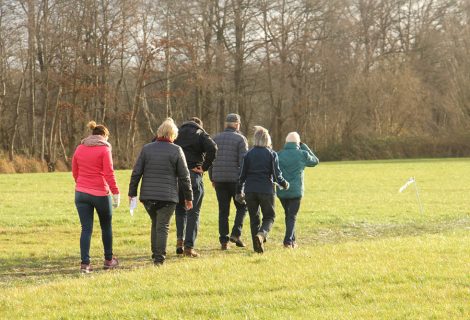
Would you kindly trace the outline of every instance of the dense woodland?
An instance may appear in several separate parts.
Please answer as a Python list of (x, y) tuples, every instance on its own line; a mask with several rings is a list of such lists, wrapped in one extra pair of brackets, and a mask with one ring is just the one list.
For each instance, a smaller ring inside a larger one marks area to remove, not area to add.
[(141, 146), (152, 139), (160, 122), (170, 115), (180, 124), (193, 115), (203, 119), (205, 129), (212, 134), (222, 129), (227, 112), (238, 112), (242, 118), (242, 131), (251, 136), (253, 125), (262, 125), (270, 129), (276, 149), (281, 146), (286, 133), (295, 130), (319, 155), (321, 160), (429, 156), (458, 156), (470, 154), (469, 129), (470, 105), (470, 0), (102, 0), (0, 0), (0, 156), (12, 160), (18, 155), (42, 160), (52, 168), (57, 161), (68, 163), (77, 144), (87, 135), (86, 124), (91, 119), (109, 126), (116, 167), (130, 167)]

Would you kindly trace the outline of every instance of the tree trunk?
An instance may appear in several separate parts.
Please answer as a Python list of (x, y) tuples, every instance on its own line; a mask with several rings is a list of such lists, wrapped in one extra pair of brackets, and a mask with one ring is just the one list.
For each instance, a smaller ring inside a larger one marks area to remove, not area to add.
[(36, 150), (37, 135), (36, 130), (36, 122), (35, 115), (36, 111), (35, 86), (35, 54), (36, 50), (35, 45), (35, 9), (34, 0), (28, 0), (27, 3), (28, 25), (28, 58), (29, 74), (30, 110), (30, 135), (31, 139), (30, 152), (33, 157), (35, 156)]
[(9, 160), (12, 161), (14, 160), (14, 151), (15, 141), (18, 130), (18, 123), (19, 113), (20, 103), (24, 85), (26, 72), (28, 65), (23, 72), (23, 74), (18, 92), (18, 96), (15, 107), (15, 111), (13, 121), (13, 128), (10, 141), (9, 148)]

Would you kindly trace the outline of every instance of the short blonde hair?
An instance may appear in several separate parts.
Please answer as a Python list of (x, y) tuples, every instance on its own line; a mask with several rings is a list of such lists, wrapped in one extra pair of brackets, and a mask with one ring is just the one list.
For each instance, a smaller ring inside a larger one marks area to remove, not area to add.
[(291, 132), (287, 134), (286, 139), (285, 138), (286, 143), (290, 142), (294, 142), (295, 143), (300, 144), (300, 135), (296, 132)]
[(272, 147), (272, 143), (271, 138), (267, 129), (261, 126), (255, 126), (254, 129), (255, 129), (254, 136), (254, 146), (264, 147), (268, 147), (270, 148)]
[(178, 134), (178, 129), (173, 119), (169, 117), (169, 118), (165, 119), (162, 123), (157, 130), (157, 138), (165, 138), (170, 140), (173, 141), (177, 138)]

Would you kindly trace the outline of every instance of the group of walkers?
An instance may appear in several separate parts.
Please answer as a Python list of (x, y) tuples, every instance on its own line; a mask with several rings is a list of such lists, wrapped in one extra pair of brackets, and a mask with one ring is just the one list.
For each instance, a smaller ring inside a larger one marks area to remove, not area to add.
[[(139, 198), (151, 219), (151, 244), (152, 258), (155, 265), (162, 265), (166, 258), (166, 250), (171, 219), (174, 212), (176, 223), (176, 254), (190, 257), (199, 257), (195, 245), (198, 233), (201, 206), (204, 196), (203, 174), (207, 171), (217, 196), (219, 216), (219, 240), (221, 250), (228, 250), (232, 243), (238, 247), (246, 247), (241, 237), (245, 215), (249, 213), (252, 244), (255, 252), (264, 253), (264, 245), (275, 219), (275, 195), (279, 198), (284, 209), (286, 230), (283, 243), (285, 248), (296, 248), (295, 225), (304, 189), (303, 174), (305, 167), (312, 167), (318, 164), (318, 159), (305, 143), (301, 143), (299, 133), (292, 132), (287, 135), (284, 147), (279, 153), (274, 152), (268, 130), (260, 126), (255, 126), (252, 149), (248, 149), (248, 141), (240, 131), (241, 120), (238, 114), (231, 113), (226, 116), (225, 130), (212, 137), (204, 130), (202, 121), (194, 116), (178, 128), (171, 118), (166, 119), (158, 128), (156, 137), (142, 148), (134, 166), (130, 179), (128, 196), (130, 201), (138, 195), (138, 186), (140, 182)], [(112, 252), (112, 207), (117, 208), (120, 203), (120, 193), (114, 175), (111, 151), (111, 146), (108, 142), (109, 132), (106, 127), (91, 121), (88, 125), (92, 134), (81, 141), (74, 154), (72, 171), (76, 183), (75, 202), (82, 227), (80, 240), (81, 272), (88, 273), (92, 271), (89, 254), (95, 208), (101, 225), (104, 250), (104, 269), (112, 269), (120, 264)], [(230, 206), (233, 200), (236, 208), (235, 218), (231, 231), (229, 227)]]

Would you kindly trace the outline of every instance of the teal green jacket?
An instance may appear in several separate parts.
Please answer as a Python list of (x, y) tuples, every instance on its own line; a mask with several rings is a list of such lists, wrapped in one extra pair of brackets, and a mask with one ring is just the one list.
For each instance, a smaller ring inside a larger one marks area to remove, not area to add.
[(277, 187), (277, 197), (284, 199), (293, 199), (302, 197), (304, 192), (304, 167), (315, 167), (319, 162), (319, 160), (306, 144), (301, 143), (300, 146), (293, 142), (287, 142), (282, 150), (278, 152), (279, 164), (283, 177), (288, 181), (290, 185), (288, 190), (282, 190)]

